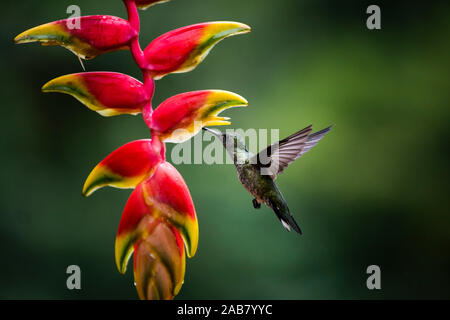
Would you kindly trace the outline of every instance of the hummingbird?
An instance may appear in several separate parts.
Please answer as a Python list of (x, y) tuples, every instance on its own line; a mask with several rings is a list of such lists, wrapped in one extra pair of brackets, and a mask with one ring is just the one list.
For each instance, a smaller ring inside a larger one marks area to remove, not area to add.
[(332, 127), (331, 126), (312, 134), (312, 124), (305, 128), (269, 146), (255, 155), (248, 150), (244, 140), (239, 134), (230, 132), (224, 133), (204, 127), (202, 128), (215, 136), (220, 140), (231, 157), (237, 170), (238, 178), (242, 184), (254, 198), (252, 201), (254, 209), (259, 209), (263, 203), (273, 210), (276, 216), (287, 231), (291, 231), (291, 228), (301, 235), (302, 231), (291, 214), (286, 201), (275, 183), (277, 176), (283, 172), (286, 167), (308, 151), (317, 144)]

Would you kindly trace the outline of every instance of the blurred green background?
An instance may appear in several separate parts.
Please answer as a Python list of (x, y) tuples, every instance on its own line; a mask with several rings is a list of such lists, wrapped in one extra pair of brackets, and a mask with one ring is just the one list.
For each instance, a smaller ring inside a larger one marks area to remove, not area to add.
[[(447, 2), (377, 1), (382, 10), (382, 31), (369, 31), (366, 27), (366, 1), (269, 0), (174, 0), (141, 13), (141, 43), (143, 47), (162, 32), (193, 23), (217, 20), (233, 20), (250, 24), (252, 33), (227, 39), (219, 44), (199, 67), (190, 73), (171, 75), (157, 82), (154, 106), (176, 93), (201, 89), (225, 89), (241, 94), (250, 101), (249, 108), (225, 111), (224, 115), (232, 117), (232, 128), (279, 128), (281, 138), (312, 123), (316, 130), (336, 123), (332, 132), (315, 148), (290, 167), (276, 180), (304, 233), (303, 237), (285, 232), (269, 208), (254, 211), (249, 195), (238, 181), (232, 165), (177, 165), (187, 182), (196, 206), (200, 230), (198, 255), (187, 261), (185, 282), (178, 299), (337, 299), (450, 298), (449, 133), (450, 7)], [(105, 188), (88, 198), (81, 197), (81, 186), (93, 166), (118, 147), (132, 140), (148, 137), (148, 130), (140, 117), (124, 116), (104, 119), (65, 94), (42, 94), (39, 87), (52, 78), (82, 70), (76, 57), (65, 49), (34, 44), (15, 46), (12, 41), (15, 35), (33, 26), (67, 17), (66, 8), (71, 4), (80, 5), (83, 15), (98, 14), (127, 16), (121, 1), (55, 0), (51, 1), (3, 1), (1, 17), (1, 134), (0, 229), (2, 260), (0, 266), (0, 299), (136, 299), (131, 270), (123, 277), (116, 269), (114, 261), (114, 241), (122, 210), (131, 191)], [(85, 63), (88, 71), (118, 71), (140, 78), (139, 72), (127, 50), (103, 55)], [(82, 290), (69, 291), (66, 287), (66, 267), (72, 264), (80, 265), (82, 272)], [(366, 287), (366, 267), (373, 264), (381, 266), (382, 290), (369, 291)]]

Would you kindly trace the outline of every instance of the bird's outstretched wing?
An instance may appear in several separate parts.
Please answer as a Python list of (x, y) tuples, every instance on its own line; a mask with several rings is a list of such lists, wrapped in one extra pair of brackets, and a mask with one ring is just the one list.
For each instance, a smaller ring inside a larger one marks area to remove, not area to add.
[(257, 154), (251, 161), (251, 163), (256, 163), (265, 171), (262, 173), (269, 175), (274, 179), (283, 172), (286, 167), (317, 144), (320, 139), (331, 129), (331, 126), (310, 135), (313, 126), (309, 125), (309, 126), (297, 132), (278, 142), (271, 145)]

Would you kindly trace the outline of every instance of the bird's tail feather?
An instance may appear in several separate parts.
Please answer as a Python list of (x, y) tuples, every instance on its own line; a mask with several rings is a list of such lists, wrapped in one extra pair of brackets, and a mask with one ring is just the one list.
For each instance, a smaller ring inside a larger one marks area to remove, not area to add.
[[(286, 217), (288, 218), (286, 222), (284, 219), (285, 218), (279, 218), (282, 223), (284, 227), (286, 223), (287, 224), (295, 230), (298, 234), (302, 235), (302, 232), (300, 228), (292, 216), (290, 214)], [(289, 228), (288, 231), (290, 231)]]
[(288, 210), (283, 210), (277, 205), (272, 202), (272, 207), (276, 215), (282, 224), (284, 228), (288, 231), (291, 231), (290, 227), (291, 228), (295, 231), (301, 235), (302, 235), (302, 232), (300, 228), (296, 222), (291, 214), (290, 214), (288, 209), (286, 208)]

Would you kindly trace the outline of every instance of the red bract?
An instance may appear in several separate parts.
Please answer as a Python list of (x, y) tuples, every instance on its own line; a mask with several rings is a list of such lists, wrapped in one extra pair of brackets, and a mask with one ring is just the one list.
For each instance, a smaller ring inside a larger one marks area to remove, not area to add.
[(41, 25), (28, 30), (18, 35), (14, 40), (17, 43), (39, 42), (43, 45), (48, 45), (52, 46), (57, 45), (65, 47), (83, 59), (91, 59), (103, 53), (128, 48), (131, 40), (137, 36), (138, 32), (132, 27), (128, 21), (117, 17), (104, 15), (96, 15), (80, 17), (80, 28), (72, 28), (70, 19), (61, 20)]
[(154, 174), (137, 185), (130, 197), (123, 212), (116, 239), (116, 263), (120, 272), (124, 273), (126, 270), (126, 265), (132, 251), (135, 243), (140, 239), (147, 236), (147, 229), (142, 229), (142, 220), (149, 216), (155, 219), (160, 219), (168, 223), (178, 231), (183, 238), (187, 251), (188, 257), (194, 257), (198, 244), (198, 225), (194, 205), (187, 186), (179, 173), (173, 166), (166, 162), (162, 162), (155, 170)]
[(83, 187), (83, 195), (88, 196), (98, 189), (105, 186), (110, 186), (120, 188), (133, 188), (146, 177), (152, 174), (157, 164), (164, 161), (164, 145), (156, 138), (152, 140), (148, 139), (135, 141), (129, 143), (119, 148), (113, 152), (96, 166), (89, 175)]
[(230, 125), (229, 118), (223, 117), (218, 117), (219, 113), (226, 109), (234, 107), (245, 106), (248, 104), (244, 98), (231, 92), (220, 90), (201, 90), (179, 94), (168, 99), (158, 106), (153, 113), (151, 119), (149, 126), (154, 134), (160, 137), (163, 141), (179, 143), (187, 140), (199, 132), (202, 127), (210, 125)]
[(139, 81), (125, 74), (110, 72), (86, 72), (62, 76), (52, 80), (45, 84), (41, 89), (45, 92), (57, 92), (70, 94), (92, 110), (104, 116), (112, 116), (122, 114), (136, 114), (141, 113), (145, 105), (151, 102), (154, 87), (152, 82), (146, 87)]
[(183, 93), (167, 99), (153, 112), (151, 102), (154, 91), (154, 80), (171, 73), (187, 72), (195, 68), (206, 56), (215, 44), (226, 37), (251, 31), (247, 25), (234, 22), (212, 22), (196, 24), (171, 31), (157, 38), (142, 52), (138, 38), (140, 26), (138, 9), (144, 9), (167, 0), (123, 0), (128, 12), (128, 21), (117, 17), (96, 15), (79, 18), (80, 28), (71, 28), (69, 19), (49, 23), (27, 30), (15, 38), (15, 43), (39, 42), (45, 45), (59, 45), (65, 47), (83, 59), (91, 59), (103, 53), (120, 49), (130, 49), (134, 59), (142, 71), (143, 83), (125, 74), (110, 72), (88, 72), (65, 75), (49, 81), (41, 88), (45, 92), (59, 92), (71, 95), (89, 108), (104, 116), (141, 113), (152, 135), (152, 139), (137, 140), (124, 145), (110, 154), (93, 169), (83, 186), (83, 195), (88, 196), (96, 190), (105, 186), (120, 188), (134, 188), (124, 209), (118, 230), (115, 245), (115, 257), (118, 270), (125, 274), (128, 261), (134, 251), (134, 277), (138, 294), (141, 299), (171, 299), (177, 295), (184, 281), (185, 269), (185, 253), (189, 258), (195, 255), (198, 244), (198, 226), (195, 208), (188, 188), (179, 172), (165, 160), (165, 142), (182, 142), (192, 137), (204, 126), (230, 124), (229, 118), (219, 117), (219, 113), (228, 108), (248, 105), (247, 101), (239, 95), (224, 90), (206, 90)]
[(207, 22), (184, 27), (169, 32), (160, 36), (150, 43), (148, 47), (144, 50), (145, 64), (141, 67), (150, 71), (152, 76), (156, 79), (161, 79), (165, 74), (187, 72), (193, 70), (198, 64), (202, 62), (212, 48), (221, 40), (233, 35), (249, 32), (250, 28), (247, 25), (235, 22)]

